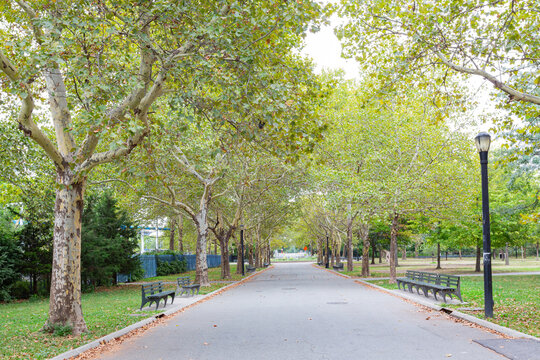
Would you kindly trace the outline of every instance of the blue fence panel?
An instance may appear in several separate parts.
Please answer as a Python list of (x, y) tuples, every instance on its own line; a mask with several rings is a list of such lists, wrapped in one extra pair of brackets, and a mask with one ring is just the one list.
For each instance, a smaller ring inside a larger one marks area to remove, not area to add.
[(196, 266), (196, 255), (184, 255), (184, 259), (186, 260), (187, 264), (187, 269), (188, 271), (195, 270)]
[(156, 259), (155, 255), (142, 255), (138, 258), (140, 259), (141, 265), (144, 271), (144, 278), (154, 277), (157, 276), (156, 269), (157, 271), (157, 266)]
[[(144, 278), (148, 278), (157, 276), (157, 262), (168, 262), (186, 260), (188, 271), (195, 270), (196, 264), (196, 255), (139, 255), (140, 262), (144, 272)], [(207, 255), (207, 263), (209, 268), (218, 267), (221, 265), (221, 255)], [(131, 274), (117, 274), (117, 282), (126, 282), (131, 281)]]
[(208, 267), (210, 268), (219, 267), (221, 264), (221, 255), (207, 255), (207, 259)]

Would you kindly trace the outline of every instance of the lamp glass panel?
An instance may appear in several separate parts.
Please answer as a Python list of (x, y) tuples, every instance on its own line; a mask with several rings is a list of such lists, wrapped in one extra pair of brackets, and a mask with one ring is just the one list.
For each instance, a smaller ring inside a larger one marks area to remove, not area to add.
[(481, 133), (476, 136), (475, 141), (476, 147), (479, 152), (488, 151), (490, 147), (491, 138), (489, 134), (485, 133)]

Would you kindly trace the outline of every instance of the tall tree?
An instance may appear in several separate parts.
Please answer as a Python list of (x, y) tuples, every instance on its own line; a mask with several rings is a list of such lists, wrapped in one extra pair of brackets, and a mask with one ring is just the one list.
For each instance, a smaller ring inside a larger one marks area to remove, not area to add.
[[(74, 335), (86, 331), (80, 300), (80, 249), (81, 215), (87, 176), (97, 166), (129, 155), (143, 140), (150, 130), (152, 119), (152, 106), (159, 97), (165, 95), (173, 79), (185, 94), (201, 93), (201, 83), (216, 78), (226, 79), (237, 63), (251, 63), (262, 54), (281, 49), (282, 43), (266, 41), (269, 34), (279, 33), (284, 40), (297, 39), (307, 27), (308, 22), (318, 15), (318, 6), (313, 2), (282, 2), (206, 1), (200, 2), (150, 1), (139, 3), (64, 1), (32, 3), (20, 0), (0, 3), (2, 27), (0, 31), (0, 71), (8, 81), (2, 82), (2, 92), (12, 99), (19, 98), (20, 104), (17, 121), (21, 131), (39, 144), (55, 166), (57, 186), (51, 295), (47, 325), (64, 324), (72, 326)], [(54, 132), (48, 133), (33, 116), (34, 108), (41, 105), (42, 100), (49, 103)], [(186, 98), (179, 97), (179, 102), (186, 102)], [(42, 96), (45, 88), (48, 100)]]
[[(435, 86), (434, 92), (446, 92), (447, 79), (453, 75), (483, 79), (494, 87), (494, 97), (499, 106), (510, 110), (515, 115), (494, 118), (500, 131), (516, 144), (515, 150), (522, 154), (538, 153), (538, 111), (540, 105), (538, 63), (540, 41), (535, 31), (540, 24), (536, 1), (492, 0), (469, 1), (437, 0), (384, 1), (378, 0), (342, 0), (338, 12), (347, 19), (338, 32), (345, 45), (345, 54), (360, 61), (362, 67), (372, 69), (375, 76), (384, 77), (386, 86), (409, 86), (412, 81), (421, 87), (427, 83)], [(434, 67), (442, 71), (433, 72)], [(447, 92), (451, 96), (456, 96), (451, 92)]]

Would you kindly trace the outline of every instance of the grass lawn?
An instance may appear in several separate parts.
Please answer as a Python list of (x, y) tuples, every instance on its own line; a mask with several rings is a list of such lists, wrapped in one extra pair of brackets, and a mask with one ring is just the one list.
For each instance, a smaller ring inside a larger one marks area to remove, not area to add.
[[(501, 276), (493, 277), (494, 318), (489, 320), (497, 324), (505, 326), (540, 338), (540, 275), (517, 275), (515, 276)], [(483, 310), (477, 311), (462, 310), (459, 308), (484, 308), (483, 277), (461, 277), (461, 292), (464, 300), (468, 304), (460, 305), (445, 305), (470, 314), (480, 318), (485, 319)], [(397, 289), (397, 285), (393, 284), (389, 284), (387, 280), (370, 280), (370, 282), (389, 289)]]
[[(47, 319), (49, 299), (16, 302), (0, 304), (0, 359), (46, 359), (82, 345), (139, 321), (160, 311), (139, 312), (141, 297), (140, 285), (122, 285), (124, 286), (104, 287), (98, 288), (95, 292), (82, 294), (82, 305), (84, 316), (89, 332), (79, 337), (68, 336), (62, 337), (44, 333), (39, 331)], [(206, 294), (229, 284), (229, 282), (212, 283), (210, 287), (201, 288), (200, 294)], [(215, 280), (219, 279), (220, 268), (209, 269), (209, 276)], [(175, 285), (169, 284), (166, 289), (175, 289)], [(174, 281), (180, 275), (173, 275), (170, 281)], [(231, 275), (236, 271), (235, 267), (231, 265)], [(194, 273), (188, 271), (187, 275), (194, 277)], [(234, 279), (242, 278), (235, 275)]]
[[(441, 270), (435, 270), (436, 264), (430, 258), (424, 259), (416, 259), (398, 260), (399, 265), (397, 269), (397, 276), (404, 276), (406, 270), (414, 270), (434, 272), (457, 275), (474, 273), (475, 265), (475, 258), (470, 258), (458, 259), (452, 258), (447, 260), (441, 259)], [(510, 259), (510, 265), (504, 265), (504, 261), (496, 260), (492, 262), (492, 269), (493, 273), (519, 272), (529, 272), (540, 271), (540, 261), (536, 261), (535, 258), (528, 258), (526, 259)], [(370, 265), (370, 273), (373, 278), (389, 276), (389, 265), (386, 263)], [(361, 263), (355, 261), (353, 272), (343, 271), (344, 274), (355, 277), (362, 277), (361, 272)], [(346, 264), (344, 266), (346, 270)]]

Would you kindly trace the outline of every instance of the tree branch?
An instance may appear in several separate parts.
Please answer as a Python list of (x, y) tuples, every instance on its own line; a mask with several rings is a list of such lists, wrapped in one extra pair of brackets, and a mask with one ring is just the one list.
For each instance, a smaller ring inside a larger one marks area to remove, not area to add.
[(0, 48), (0, 70), (8, 76), (10, 80), (17, 84), (25, 90), (18, 96), (20, 96), (22, 103), (18, 116), (19, 128), (23, 131), (25, 135), (30, 137), (43, 148), (47, 155), (55, 164), (58, 168), (63, 169), (64, 165), (63, 157), (48, 136), (44, 133), (41, 130), (32, 119), (32, 115), (34, 107), (34, 102), (31, 90), (28, 84), (22, 81), (14, 65), (13, 66)]
[(512, 88), (498, 80), (496, 77), (481, 69), (472, 69), (461, 66), (453, 63), (447, 58), (438, 50), (434, 50), (435, 55), (440, 59), (442, 63), (456, 71), (463, 73), (480, 76), (484, 78), (493, 84), (496, 88), (501, 90), (509, 95), (512, 100), (522, 101), (540, 105), (540, 96), (536, 96), (531, 94), (524, 93)]

